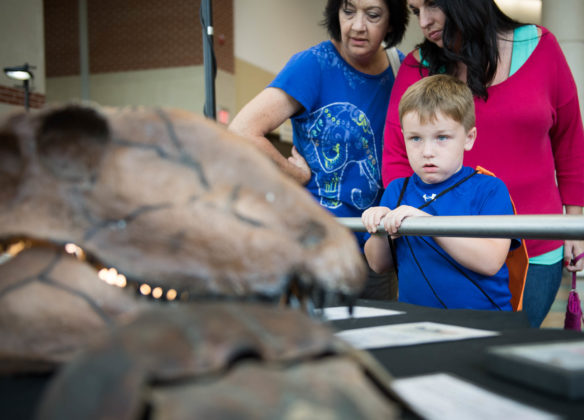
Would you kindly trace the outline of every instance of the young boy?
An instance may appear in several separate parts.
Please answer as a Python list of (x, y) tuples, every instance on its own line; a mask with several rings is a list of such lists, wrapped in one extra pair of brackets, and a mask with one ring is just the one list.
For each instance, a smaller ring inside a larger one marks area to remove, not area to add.
[[(511, 310), (508, 272), (505, 261), (511, 245), (511, 239), (395, 236), (402, 221), (409, 216), (510, 215), (514, 213), (508, 190), (502, 181), (492, 176), (479, 174), (474, 169), (462, 166), (464, 151), (472, 148), (477, 134), (472, 93), (464, 83), (448, 75), (435, 75), (421, 80), (410, 87), (400, 101), (399, 114), (409, 162), (414, 172), (410, 178), (399, 178), (390, 183), (384, 193), (379, 206), (368, 209), (362, 215), (362, 220), (369, 233), (374, 234), (381, 222), (394, 241), (399, 283), (399, 300), (420, 305), (449, 308), (461, 308)], [(389, 271), (394, 265), (390, 243), (386, 235), (371, 235), (365, 245), (365, 254), (370, 267), (377, 272)]]

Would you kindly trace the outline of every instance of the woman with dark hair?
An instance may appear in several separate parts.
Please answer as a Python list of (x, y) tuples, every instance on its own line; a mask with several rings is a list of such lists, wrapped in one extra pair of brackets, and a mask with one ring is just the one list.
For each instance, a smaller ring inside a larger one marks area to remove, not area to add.
[[(270, 157), (279, 167), (307, 189), (324, 208), (339, 217), (360, 217), (363, 210), (378, 203), (382, 193), (381, 170), (381, 155), (385, 114), (394, 80), (394, 73), (385, 49), (395, 46), (403, 37), (408, 19), (406, 0), (329, 0), (326, 5), (323, 24), (327, 29), (331, 39), (294, 55), (273, 81), (236, 115), (228, 128), (248, 138)], [(294, 146), (290, 157), (284, 157), (265, 136), (290, 118), (292, 122)], [(379, 280), (373, 272), (363, 297), (374, 298), (390, 298), (392, 294), (387, 276)], [(357, 238), (362, 248), (364, 241), (364, 233), (357, 233)], [(400, 53), (396, 61), (398, 66), (404, 55)]]
[[(425, 39), (403, 62), (392, 93), (386, 120), (382, 169), (384, 184), (388, 184), (392, 179), (411, 175), (398, 118), (398, 104), (406, 88), (427, 75), (442, 73), (453, 75), (467, 83), (474, 95), (478, 136), (473, 150), (465, 154), (464, 165), (474, 167), (479, 165), (493, 172), (505, 182), (520, 214), (581, 214), (584, 203), (584, 133), (575, 82), (556, 38), (544, 27), (519, 23), (505, 15), (492, 0), (407, 0), (410, 10), (417, 18)], [(584, 241), (526, 240), (530, 260), (525, 289), (523, 306), (532, 325), (539, 326), (549, 311), (560, 285), (563, 265), (570, 271), (580, 271), (584, 262), (572, 263), (573, 259), (584, 251)]]

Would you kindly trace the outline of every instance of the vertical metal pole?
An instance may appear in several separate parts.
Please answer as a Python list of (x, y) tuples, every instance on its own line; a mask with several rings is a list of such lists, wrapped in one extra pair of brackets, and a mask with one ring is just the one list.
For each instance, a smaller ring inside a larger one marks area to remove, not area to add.
[(87, 7), (87, 0), (78, 0), (79, 18), (79, 36), (80, 58), (80, 68), (81, 90), (81, 99), (86, 100), (90, 100), (89, 73), (89, 53), (88, 30)]
[(201, 17), (204, 59), (205, 83), (205, 89), (206, 99), (204, 109), (204, 115), (209, 118), (216, 119), (215, 90), (215, 78), (216, 68), (215, 57), (213, 51), (213, 37), (212, 14), (212, 4), (211, 0), (201, 0)]
[(24, 89), (24, 106), (26, 111), (28, 112), (30, 107), (29, 104), (30, 89), (29, 88), (29, 80), (27, 79), (23, 81)]

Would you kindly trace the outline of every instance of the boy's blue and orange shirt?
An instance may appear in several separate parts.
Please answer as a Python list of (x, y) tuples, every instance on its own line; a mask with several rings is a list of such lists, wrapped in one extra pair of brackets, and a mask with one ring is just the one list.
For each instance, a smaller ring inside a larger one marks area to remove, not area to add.
[[(294, 145), (306, 160), (312, 171), (312, 176), (306, 187), (322, 206), (338, 217), (360, 217), (365, 209), (378, 203), (383, 190), (381, 179), (381, 162), (384, 120), (394, 79), (391, 67), (376, 76), (358, 72), (344, 60), (330, 41), (326, 41), (294, 55), (269, 86), (281, 89), (298, 101), (304, 108), (303, 112), (291, 118), (292, 122)], [(362, 246), (362, 234), (357, 234)]]
[[(440, 248), (431, 237), (403, 236), (395, 240), (399, 282), (399, 300), (420, 305), (437, 307), (503, 310), (511, 310), (508, 271), (505, 264), (494, 277), (485, 276), (472, 271), (462, 266)], [(514, 211), (508, 190), (501, 180), (490, 175), (476, 174), (440, 197), (423, 209), (427, 213), (440, 216), (485, 215), (513, 215)], [(401, 203), (417, 208), (423, 205), (441, 192), (473, 173), (474, 168), (464, 167), (445, 182), (434, 184), (426, 184), (414, 173), (408, 184)], [(389, 184), (380, 201), (380, 205), (395, 209), (405, 178), (399, 178)], [(517, 247), (521, 242), (513, 239), (511, 248)]]

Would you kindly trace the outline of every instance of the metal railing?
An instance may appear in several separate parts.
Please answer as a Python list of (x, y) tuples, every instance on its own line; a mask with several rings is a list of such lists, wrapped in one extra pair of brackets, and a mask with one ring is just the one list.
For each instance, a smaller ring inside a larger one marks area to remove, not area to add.
[[(542, 239), (552, 240), (557, 239), (584, 239), (584, 215), (506, 215), (504, 216), (447, 216), (413, 217), (406, 218), (402, 223), (398, 231), (399, 235), (420, 236), (480, 237), (505, 238)], [(339, 217), (337, 221), (356, 232), (365, 232), (366, 230), (359, 217)], [(384, 232), (383, 224), (379, 226), (378, 232)]]

